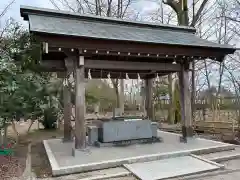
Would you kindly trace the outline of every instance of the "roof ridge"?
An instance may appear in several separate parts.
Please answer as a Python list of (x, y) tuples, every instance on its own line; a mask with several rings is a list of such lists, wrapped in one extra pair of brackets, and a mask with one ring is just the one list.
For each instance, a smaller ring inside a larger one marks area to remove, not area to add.
[(28, 15), (31, 14), (51, 15), (57, 17), (62, 17), (77, 18), (83, 20), (92, 20), (106, 22), (111, 23), (115, 23), (125, 25), (130, 25), (144, 27), (148, 27), (166, 29), (175, 30), (181, 32), (195, 33), (196, 29), (191, 27), (183, 26), (178, 26), (161, 24), (146, 22), (141, 21), (137, 21), (125, 20), (112, 17), (106, 17), (93, 15), (89, 15), (71, 12), (69, 11), (63, 11), (47, 8), (42, 8), (30, 6), (24, 6), (20, 5), (20, 10), (21, 16), (25, 19), (23, 20), (28, 20)]

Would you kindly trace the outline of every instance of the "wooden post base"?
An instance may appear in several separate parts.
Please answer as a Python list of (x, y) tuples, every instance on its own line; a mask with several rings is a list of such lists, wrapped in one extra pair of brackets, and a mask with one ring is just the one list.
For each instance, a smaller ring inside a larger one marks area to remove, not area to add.
[(193, 127), (186, 127), (186, 131), (187, 132), (186, 135), (187, 133), (187, 137), (193, 137)]
[(193, 128), (191, 127), (182, 126), (182, 136), (180, 138), (180, 142), (188, 143), (187, 142), (187, 138), (192, 137), (193, 137)]
[(73, 141), (70, 136), (70, 138), (66, 137), (68, 138), (62, 138), (62, 142), (66, 143), (67, 142), (73, 142)]

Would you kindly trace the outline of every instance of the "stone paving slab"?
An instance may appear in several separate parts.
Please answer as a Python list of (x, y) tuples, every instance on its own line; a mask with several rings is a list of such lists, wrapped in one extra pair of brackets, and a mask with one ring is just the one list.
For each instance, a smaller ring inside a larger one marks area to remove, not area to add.
[(229, 160), (236, 159), (240, 158), (240, 148), (236, 146), (237, 147), (233, 150), (218, 152), (207, 154), (200, 155), (202, 156), (200, 157), (216, 162), (220, 162)]
[[(239, 166), (240, 162), (240, 159), (235, 159), (237, 160), (232, 160), (224, 162), (223, 163), (225, 167), (225, 169), (217, 170), (212, 172), (208, 172), (200, 174), (192, 175), (188, 176), (184, 176), (175, 178), (169, 178), (166, 180), (233, 180), (237, 179), (236, 180), (240, 179), (240, 170)], [(39, 179), (40, 180), (68, 180), (67, 177), (71, 177), (71, 179), (70, 180), (82, 180), (81, 178), (84, 177), (89, 177), (89, 176), (93, 177), (94, 174), (100, 175), (104, 174), (108, 171), (104, 170), (98, 170), (100, 171), (95, 171), (91, 172), (76, 174), (65, 176), (61, 176), (64, 178), (58, 177), (49, 178)], [(106, 180), (140, 180), (138, 179), (132, 175), (129, 176), (121, 177), (116, 177), (105, 179)], [(107, 172), (122, 172), (123, 168), (111, 168), (107, 170), (109, 171)]]
[(197, 138), (194, 138), (188, 141), (188, 143), (183, 143), (179, 142), (179, 135), (167, 132), (159, 131), (158, 136), (162, 138), (163, 142), (159, 143), (147, 144), (138, 144), (122, 147), (100, 147), (102, 148), (95, 147), (91, 147), (86, 151), (76, 151), (76, 157), (71, 156), (72, 143), (62, 143), (61, 139), (55, 139), (45, 140), (44, 143), (52, 169), (54, 175), (59, 175), (78, 172), (108, 168), (120, 166), (124, 164), (130, 163), (150, 161), (168, 157), (169, 156), (178, 155), (186, 155), (194, 152), (198, 154), (202, 152), (229, 149), (235, 146), (219, 142)]
[[(200, 174), (195, 175), (185, 176), (177, 178), (171, 178), (168, 180), (236, 180), (240, 179), (240, 170), (239, 166), (240, 162), (240, 159), (236, 159), (234, 160), (230, 160), (225, 162), (221, 162), (221, 164), (223, 164), (225, 168), (221, 170), (217, 170), (213, 172), (208, 172)], [(128, 179), (131, 180), (136, 180), (134, 179)]]
[(193, 174), (220, 169), (221, 168), (220, 164), (219, 166), (213, 163), (204, 161), (199, 159), (192, 156), (184, 156), (180, 157), (170, 158), (154, 161), (141, 163), (128, 164), (123, 165), (141, 180), (158, 180), (165, 179), (173, 177), (177, 177), (185, 175)]

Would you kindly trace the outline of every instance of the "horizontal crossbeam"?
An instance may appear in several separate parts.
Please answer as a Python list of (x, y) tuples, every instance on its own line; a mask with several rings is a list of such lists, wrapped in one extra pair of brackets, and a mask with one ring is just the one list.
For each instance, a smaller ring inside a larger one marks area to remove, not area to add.
[(118, 61), (94, 60), (86, 60), (85, 63), (85, 68), (94, 69), (101, 69), (120, 70), (126, 70), (147, 71), (156, 71), (175, 72), (180, 71), (180, 64), (164, 63), (157, 63), (139, 62), (122, 61)]
[[(115, 70), (124, 72), (125, 71), (151, 71), (172, 72), (176, 72), (180, 71), (180, 64), (164, 63), (155, 63), (141, 62), (121, 61), (116, 61), (98, 60), (94, 60), (86, 59), (84, 65), (86, 69), (94, 69), (111, 70)], [(58, 70), (62, 70), (66, 69), (65, 64), (63, 60), (46, 60), (41, 62), (41, 65), (49, 69), (53, 68), (54, 69)]]

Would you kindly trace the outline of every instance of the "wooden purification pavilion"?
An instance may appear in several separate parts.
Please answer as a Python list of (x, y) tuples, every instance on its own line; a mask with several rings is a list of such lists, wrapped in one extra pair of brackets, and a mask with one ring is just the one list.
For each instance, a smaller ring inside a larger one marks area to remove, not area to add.
[[(196, 29), (189, 27), (164, 25), (151, 23), (129, 21), (103, 17), (73, 13), (55, 10), (30, 7), (21, 7), (21, 15), (25, 20), (29, 22), (29, 30), (32, 35), (43, 44), (41, 55), (43, 64), (48, 71), (75, 73), (75, 88), (76, 92), (75, 105), (75, 130), (76, 142), (75, 146), (78, 150), (86, 147), (85, 112), (85, 89), (84, 80), (88, 75), (90, 69), (92, 78), (106, 78), (110, 72), (111, 78), (125, 78), (127, 73), (130, 79), (137, 79), (139, 74), (146, 82), (147, 88), (146, 92), (147, 102), (147, 115), (151, 118), (153, 115), (151, 82), (154, 77), (166, 75), (170, 73), (179, 73), (179, 78), (181, 97), (182, 131), (184, 137), (188, 136), (192, 136), (192, 128), (190, 94), (189, 85), (189, 71), (191, 71), (191, 62), (194, 60), (202, 60), (208, 58), (216, 61), (223, 62), (225, 55), (234, 53), (235, 49), (231, 46), (218, 44), (205, 40), (201, 39), (195, 35)], [(70, 118), (71, 114), (70, 105), (70, 96), (65, 87), (64, 108), (64, 138), (70, 140)]]

